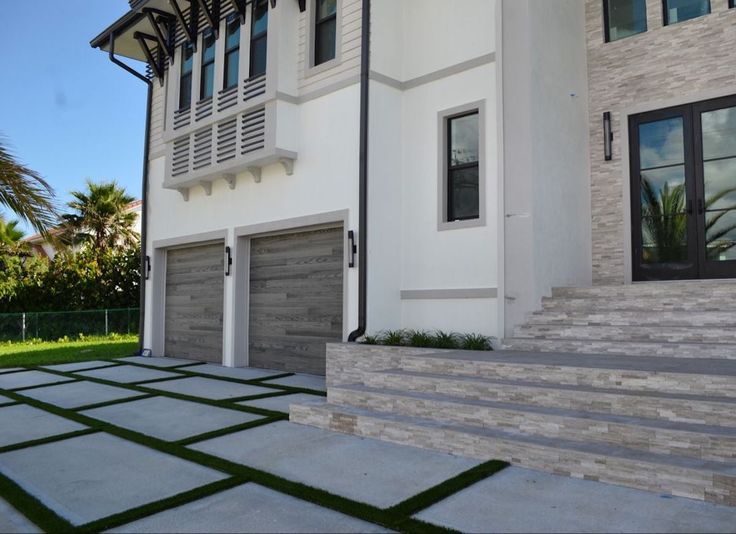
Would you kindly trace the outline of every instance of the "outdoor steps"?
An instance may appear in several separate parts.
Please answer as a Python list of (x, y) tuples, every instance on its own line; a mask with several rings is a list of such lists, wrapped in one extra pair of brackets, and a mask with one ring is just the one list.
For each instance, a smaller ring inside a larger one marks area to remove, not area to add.
[(525, 467), (644, 489), (718, 502), (736, 506), (736, 360), (588, 355), (559, 353), (487, 352), (458, 351), (428, 354), (402, 354), (392, 360), (397, 367), (364, 372), (360, 383), (329, 385), (327, 404), (291, 405), (291, 421), (334, 430), (483, 459), (503, 459)]
[(736, 310), (732, 313), (715, 314), (711, 312), (685, 311), (661, 311), (654, 313), (647, 311), (591, 309), (587, 310), (562, 310), (548, 309), (530, 314), (527, 320), (526, 325), (561, 325), (584, 326), (636, 326), (685, 327), (726, 328), (736, 330)]
[(543, 338), (531, 338), (517, 337), (504, 339), (503, 345), (505, 349), (530, 352), (563, 352), (585, 354), (645, 356), (676, 358), (731, 359), (736, 360), (736, 344), (722, 343), (685, 343), (634, 341), (621, 341), (594, 339), (574, 339), (550, 336)]
[(620, 340), (678, 344), (683, 343), (718, 345), (722, 344), (729, 345), (736, 355), (736, 328), (675, 326), (631, 326), (591, 325), (543, 324), (527, 324), (516, 329), (513, 338), (545, 339), (549, 338), (562, 339), (587, 339), (594, 332), (595, 340), (608, 341), (616, 341)]

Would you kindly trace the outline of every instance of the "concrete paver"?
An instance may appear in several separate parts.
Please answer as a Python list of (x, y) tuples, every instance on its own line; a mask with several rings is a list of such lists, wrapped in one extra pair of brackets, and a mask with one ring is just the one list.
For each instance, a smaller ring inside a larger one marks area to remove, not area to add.
[(240, 367), (236, 368), (228, 367), (212, 364), (205, 364), (188, 369), (189, 371), (201, 374), (234, 378), (242, 380), (250, 380), (283, 374), (281, 371), (261, 369), (246, 367)]
[(25, 368), (15, 367), (17, 368), (0, 368), (0, 374), (11, 373), (19, 371), (21, 371)]
[(326, 386), (325, 377), (323, 376), (300, 374), (296, 374), (291, 376), (273, 380), (265, 381), (262, 383), (266, 384), (276, 384), (293, 387), (310, 389), (320, 391), (326, 391)]
[(0, 375), (0, 389), (12, 390), (21, 388), (56, 383), (67, 382), (73, 379), (57, 375), (34, 370)]
[(159, 370), (126, 365), (112, 367), (80, 372), (75, 374), (122, 383), (133, 383), (142, 381), (178, 377), (183, 375)]
[(257, 420), (260, 416), (234, 410), (209, 406), (203, 404), (162, 397), (155, 397), (83, 411), (82, 414), (151, 436), (170, 441), (174, 441), (228, 427)]
[(27, 405), (20, 404), (16, 405), (0, 408), (0, 446), (6, 446), (77, 431), (87, 427), (64, 418)]
[(20, 534), (24, 533), (33, 534), (41, 532), (41, 530), (2, 498), (0, 498), (0, 532), (8, 534)]
[(314, 395), (300, 393), (296, 394), (292, 394), (275, 397), (239, 402), (237, 403), (244, 406), (250, 406), (268, 410), (288, 413), (290, 404), (295, 403), (295, 404), (309, 402), (324, 401), (325, 397)]
[(381, 527), (266, 488), (256, 484), (250, 483), (137, 521), (111, 531), (114, 532), (136, 533), (175, 532), (189, 533), (210, 532), (256, 533), (263, 532), (302, 532), (309, 533), (388, 532)]
[(91, 360), (92, 361), (76, 362), (64, 364), (43, 366), (43, 368), (63, 372), (72, 372), (115, 365), (118, 363), (113, 361)]
[(191, 448), (273, 473), (280, 476), (380, 507), (391, 506), (477, 465), (478, 461), (386, 442), (352, 436), (283, 421), (243, 431), (195, 444)]
[(132, 399), (144, 394), (124, 388), (86, 381), (76, 381), (67, 383), (38, 388), (22, 392), (22, 394), (40, 401), (67, 409), (72, 409), (84, 406), (128, 398)]
[(0, 471), (57, 513), (74, 524), (79, 525), (177, 494), (225, 478), (225, 474), (104, 433), (88, 435), (0, 454)]
[(157, 367), (176, 367), (184, 365), (191, 366), (189, 365), (200, 363), (196, 360), (181, 359), (165, 357), (153, 357), (133, 356), (131, 357), (119, 358), (118, 361), (122, 362), (135, 363)]
[(511, 467), (452, 496), (417, 514), (418, 519), (465, 532), (718, 532), (733, 532), (736, 525), (736, 507), (720, 506), (695, 500), (675, 497), (665, 497), (652, 493), (596, 482), (569, 478), (515, 467)]
[(213, 378), (193, 377), (177, 380), (146, 384), (147, 389), (148, 388), (191, 396), (216, 400), (265, 394), (278, 392), (278, 390), (246, 384), (241, 384), (219, 380)]

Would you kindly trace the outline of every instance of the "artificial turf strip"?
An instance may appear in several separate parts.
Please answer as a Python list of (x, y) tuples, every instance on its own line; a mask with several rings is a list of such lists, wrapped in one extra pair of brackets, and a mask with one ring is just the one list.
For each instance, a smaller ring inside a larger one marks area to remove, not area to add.
[(51, 443), (85, 435), (96, 433), (99, 431), (91, 428), (87, 428), (79, 430), (27, 441), (8, 445), (0, 447), (0, 454), (12, 451), (44, 444)]
[(176, 441), (174, 443), (181, 446), (187, 446), (199, 442), (223, 436), (229, 434), (261, 426), (279, 421), (288, 419), (288, 415), (284, 414), (280, 416), (268, 417), (227, 427), (193, 436)]
[(82, 411), (105, 407), (128, 402), (143, 400), (157, 396), (153, 394), (141, 394), (141, 395), (132, 397), (128, 397), (95, 403), (90, 404), (72, 408), (69, 410), (80, 412)]
[(68, 521), (46, 506), (36, 498), (25, 491), (24, 489), (2, 473), (0, 473), (0, 495), (12, 506), (43, 531), (48, 532), (70, 532), (74, 531), (74, 526)]
[(47, 387), (58, 385), (67, 384), (82, 381), (79, 379), (70, 377), (68, 380), (57, 382), (39, 384), (17, 388), (13, 388), (11, 391), (20, 392)]
[(496, 460), (490, 460), (474, 467), (462, 473), (420, 493), (388, 509), (388, 511), (404, 516), (412, 516), (422, 510), (429, 507), (470, 486), (493, 475), (509, 466), (507, 462)]

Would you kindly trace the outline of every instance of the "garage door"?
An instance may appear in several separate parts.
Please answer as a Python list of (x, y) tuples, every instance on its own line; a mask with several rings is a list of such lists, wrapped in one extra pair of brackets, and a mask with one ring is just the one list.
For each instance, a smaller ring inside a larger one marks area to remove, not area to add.
[(224, 242), (167, 250), (165, 312), (165, 354), (170, 357), (185, 358), (221, 363), (223, 336)]
[(252, 239), (250, 265), (249, 366), (325, 375), (325, 342), (342, 341), (343, 287), (343, 231), (341, 227)]

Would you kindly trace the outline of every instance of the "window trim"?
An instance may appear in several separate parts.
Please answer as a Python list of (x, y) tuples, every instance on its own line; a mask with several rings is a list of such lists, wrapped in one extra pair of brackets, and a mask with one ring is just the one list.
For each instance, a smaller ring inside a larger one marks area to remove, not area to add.
[(314, 65), (316, 30), (316, 0), (308, 0), (305, 14), (307, 23), (307, 48), (305, 56), (305, 62), (304, 77), (307, 78), (318, 74), (324, 71), (339, 66), (342, 62), (342, 16), (343, 0), (337, 0), (335, 43), (335, 57), (332, 59), (318, 65)]
[[(268, 72), (268, 23), (270, 20), (270, 8), (268, 0), (254, 0), (250, 12), (250, 26), (248, 30), (248, 41), (249, 45), (248, 56), (248, 79), (255, 77), (253, 76), (263, 75)], [(253, 74), (253, 55), (255, 48), (253, 45), (256, 41), (259, 41), (264, 38), (266, 42), (266, 63), (263, 73)], [(258, 3), (265, 3), (267, 11), (267, 20), (266, 29), (262, 32), (258, 34), (254, 34), (253, 31), (255, 23), (255, 11)]]
[[(242, 45), (241, 41), (243, 32), (243, 26), (237, 13), (232, 13), (224, 18), (224, 30), (222, 33), (224, 40), (224, 49), (222, 59), (222, 90), (227, 90), (238, 86), (239, 84), (241, 72), (240, 65), (240, 58), (242, 50)], [(235, 51), (238, 51), (237, 72), (237, 77), (234, 85), (228, 86), (227, 81), (228, 71), (227, 73), (228, 60), (228, 56)], [(238, 31), (239, 33), (237, 43), (230, 47), (227, 47), (228, 31), (228, 24), (234, 20), (238, 22)]]
[[(486, 108), (485, 99), (438, 112), (438, 205), (437, 209), (438, 219), (438, 231), (486, 226), (486, 208), (487, 204), (486, 193)], [(478, 218), (452, 221), (447, 220), (449, 194), (448, 187), (449, 182), (448, 149), (449, 145), (448, 130), (449, 120), (466, 115), (477, 111), (479, 126), (479, 145), (478, 168), (479, 203)]]
[(640, 32), (635, 33), (627, 36), (611, 40), (610, 35), (610, 21), (609, 4), (611, 0), (603, 0), (603, 14), (604, 36), (604, 42), (607, 43), (618, 41), (648, 32), (649, 30), (647, 18), (647, 5), (646, 0), (643, 1), (644, 9), (644, 29)]
[(701, 17), (706, 16), (712, 13), (712, 0), (708, 0), (708, 12), (700, 16), (685, 20), (681, 21), (670, 22), (667, 8), (668, 0), (661, 0), (662, 4), (663, 17), (662, 20), (663, 26), (668, 26), (701, 18)]
[[(215, 32), (211, 29), (209, 29), (202, 32), (199, 72), (200, 72), (198, 101), (201, 102), (213, 98), (216, 91), (216, 75), (217, 43), (218, 39)], [(206, 67), (207, 67), (211, 64), (213, 67), (212, 92), (211, 96), (203, 97), (205, 79), (204, 72)], [(214, 48), (211, 61), (204, 62), (205, 46), (205, 39), (211, 34), (214, 38), (213, 46)]]

